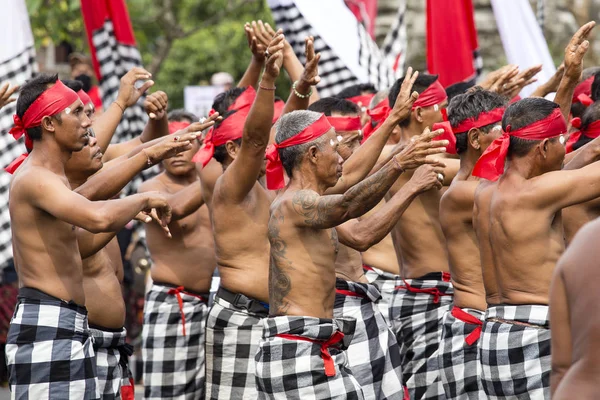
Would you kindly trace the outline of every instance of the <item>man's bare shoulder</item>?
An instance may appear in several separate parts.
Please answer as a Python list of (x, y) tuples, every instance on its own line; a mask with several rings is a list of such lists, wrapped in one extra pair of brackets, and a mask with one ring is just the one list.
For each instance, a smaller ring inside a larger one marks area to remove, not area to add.
[(585, 273), (584, 267), (596, 268), (598, 259), (600, 258), (600, 249), (597, 244), (597, 239), (600, 235), (600, 217), (584, 225), (577, 233), (567, 249), (557, 264), (557, 271), (569, 273)]
[(162, 174), (159, 174), (145, 181), (140, 185), (138, 189), (138, 193), (142, 193), (152, 191), (163, 191), (166, 189), (166, 185), (164, 184)]
[(442, 196), (440, 202), (440, 210), (444, 209), (459, 210), (467, 207), (472, 209), (476, 190), (479, 183), (478, 181), (456, 181), (455, 179)]
[(12, 195), (18, 193), (22, 196), (42, 194), (45, 189), (56, 185), (68, 187), (68, 183), (65, 177), (61, 177), (48, 169), (43, 167), (30, 165), (21, 171), (18, 171), (13, 177), (10, 188)]

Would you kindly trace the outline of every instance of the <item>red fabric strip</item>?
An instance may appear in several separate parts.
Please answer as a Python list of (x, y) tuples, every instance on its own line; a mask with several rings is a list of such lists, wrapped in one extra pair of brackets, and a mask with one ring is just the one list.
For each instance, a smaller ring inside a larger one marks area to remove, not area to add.
[(448, 140), (450, 144), (446, 146), (446, 152), (452, 154), (457, 154), (456, 147), (456, 138), (449, 121), (438, 123), (434, 123), (432, 126), (432, 130), (436, 130), (443, 129), (443, 133), (432, 140)]
[(301, 336), (286, 334), (277, 334), (276, 336), (284, 339), (291, 340), (296, 340), (305, 341), (321, 345), (321, 356), (324, 362), (325, 372), (326, 376), (331, 377), (336, 376), (335, 365), (331, 356), (329, 352), (329, 348), (338, 343), (344, 338), (344, 334), (340, 331), (336, 331), (327, 341), (321, 341), (303, 337)]
[(541, 140), (556, 137), (567, 132), (567, 124), (558, 106), (548, 117), (513, 132), (509, 124), (506, 131), (502, 136), (492, 142), (481, 156), (474, 167), (472, 175), (493, 181), (497, 180), (503, 173), (511, 136), (529, 140)]
[(500, 122), (502, 118), (506, 108), (502, 107), (501, 108), (497, 108), (487, 112), (480, 113), (477, 117), (464, 120), (455, 126), (452, 127), (453, 132), (459, 133), (466, 132), (474, 128), (479, 128), (495, 123)]
[(477, 342), (481, 334), (483, 322), (482, 321), (458, 307), (454, 306), (452, 309), (451, 314), (457, 319), (463, 322), (471, 324), (477, 325), (474, 331), (473, 331), (465, 338), (465, 342), (469, 345), (472, 345)]
[(274, 104), (274, 116), (271, 124), (275, 124), (282, 114), (285, 106), (285, 102), (281, 100), (277, 100)]
[(357, 293), (352, 291), (340, 289), (336, 289), (336, 293), (341, 295), (355, 297), (365, 298), (368, 297), (363, 294)]
[(434, 296), (434, 303), (436, 304), (440, 302), (440, 297), (445, 296), (452, 296), (452, 294), (446, 293), (441, 292), (438, 288), (431, 288), (421, 289), (413, 287), (404, 280), (405, 287), (401, 285), (396, 287), (395, 290), (404, 289), (413, 293), (419, 293), (428, 294)]
[(418, 107), (427, 107), (441, 104), (447, 99), (447, 95), (444, 89), (439, 80), (434, 81), (427, 89), (420, 93), (418, 99), (413, 103), (412, 110), (416, 109)]
[(207, 303), (207, 301), (204, 297), (192, 293), (186, 292), (184, 286), (178, 286), (180, 287), (169, 289), (168, 294), (176, 296), (178, 303), (180, 311), (183, 329), (183, 336), (186, 336), (186, 326), (185, 315), (183, 309), (183, 300), (181, 296), (181, 293), (198, 298)]
[(190, 124), (189, 122), (185, 121), (174, 121), (168, 123), (169, 134), (172, 134), (180, 130), (187, 128)]
[(363, 95), (360, 95), (345, 99), (347, 100), (362, 107), (369, 107), (370, 102), (372, 98), (373, 98), (375, 94), (367, 94)]
[(593, 82), (596, 76), (594, 75), (579, 83), (575, 88), (572, 100), (572, 103), (581, 103), (587, 106), (592, 103), (586, 104), (583, 102), (588, 100), (587, 99), (591, 100), (589, 96), (591, 96), (591, 90)]
[(84, 105), (84, 106), (88, 104), (88, 103), (92, 103), (93, 105), (93, 102), (89, 95), (81, 89), (77, 92), (76, 92), (78, 96)]
[(331, 126), (335, 128), (336, 132), (345, 132), (361, 130), (362, 129), (361, 120), (359, 116), (353, 117), (336, 117), (329, 116), (327, 119), (331, 125)]
[(276, 190), (284, 187), (284, 170), (279, 155), (278, 149), (289, 147), (310, 142), (324, 135), (333, 128), (323, 113), (319, 119), (299, 133), (292, 137), (280, 143), (275, 143), (269, 146), (266, 151), (267, 164), (266, 169), (267, 188), (270, 190)]

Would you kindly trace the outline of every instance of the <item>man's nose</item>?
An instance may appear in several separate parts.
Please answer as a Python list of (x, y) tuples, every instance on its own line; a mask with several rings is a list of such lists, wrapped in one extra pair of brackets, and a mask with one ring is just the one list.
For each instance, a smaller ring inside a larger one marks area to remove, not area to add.
[(96, 146), (97, 142), (97, 138), (94, 136), (88, 135), (88, 144), (91, 148), (92, 147)]

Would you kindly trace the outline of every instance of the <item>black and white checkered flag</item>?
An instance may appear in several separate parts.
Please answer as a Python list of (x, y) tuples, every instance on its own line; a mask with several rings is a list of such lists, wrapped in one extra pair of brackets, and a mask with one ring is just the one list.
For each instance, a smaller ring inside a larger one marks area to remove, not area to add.
[[(11, 24), (0, 24), (0, 85), (7, 83), (14, 85), (22, 85), (37, 72), (34, 43), (27, 11), (24, 0), (6, 0), (3, 4), (3, 15), (6, 21), (11, 21)], [(23, 137), (17, 141), (7, 132), (13, 127), (13, 115), (16, 111), (16, 103), (13, 102), (0, 109), (0, 166), (3, 168), (9, 164), (17, 157), (26, 151)], [(12, 249), (10, 223), (8, 204), (8, 187), (11, 175), (1, 169), (0, 174), (0, 270), (5, 267), (12, 258)]]
[[(311, 0), (268, 0), (277, 27), (282, 29), (301, 62), (305, 63), (304, 48), (304, 38), (312, 35), (315, 39), (315, 52), (320, 52), (319, 74), (322, 80), (318, 87), (319, 92), (323, 97), (335, 95), (348, 86), (358, 83), (371, 83), (382, 89), (391, 86), (396, 78), (401, 75), (405, 45), (400, 43), (406, 36), (403, 26), (403, 19), (393, 25), (392, 33), (386, 41), (386, 46), (381, 50), (342, 1), (329, 1), (320, 3), (316, 8)], [(336, 19), (334, 24), (332, 18)]]

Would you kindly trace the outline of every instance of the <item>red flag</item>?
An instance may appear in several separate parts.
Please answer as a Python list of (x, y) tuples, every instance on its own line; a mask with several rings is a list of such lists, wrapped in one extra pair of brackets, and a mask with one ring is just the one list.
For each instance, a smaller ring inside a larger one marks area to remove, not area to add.
[(474, 21), (474, 13), (472, 0), (427, 0), (427, 62), (429, 74), (439, 74), (439, 79), (444, 88), (452, 84), (472, 79), (476, 76), (477, 69), (475, 65), (478, 61), (473, 59), (478, 57), (478, 48), (477, 33)]
[(355, 16), (358, 21), (364, 25), (371, 38), (375, 40), (375, 23), (377, 15), (377, 0), (346, 0), (346, 4)]

